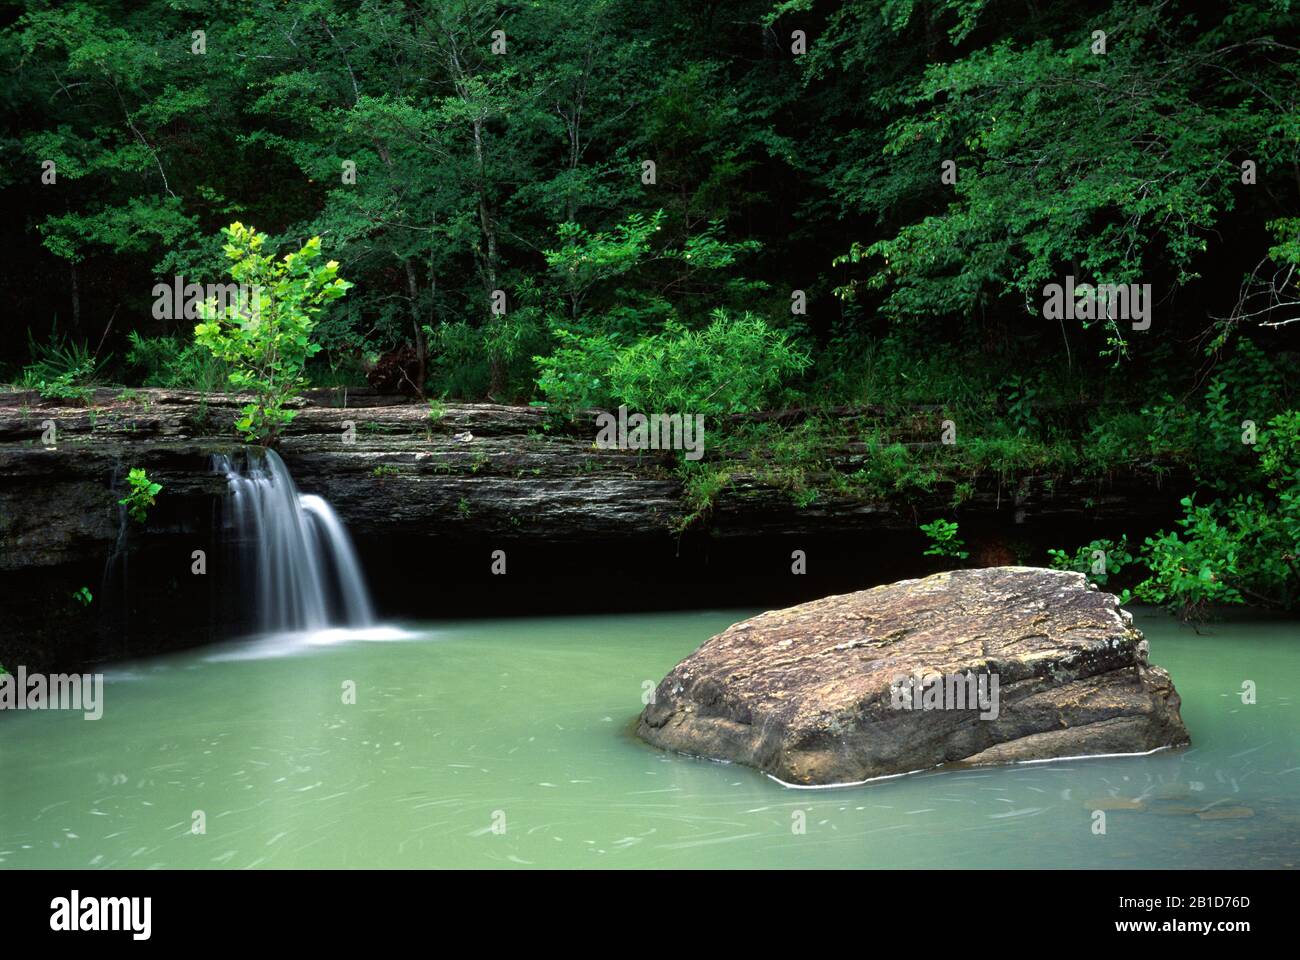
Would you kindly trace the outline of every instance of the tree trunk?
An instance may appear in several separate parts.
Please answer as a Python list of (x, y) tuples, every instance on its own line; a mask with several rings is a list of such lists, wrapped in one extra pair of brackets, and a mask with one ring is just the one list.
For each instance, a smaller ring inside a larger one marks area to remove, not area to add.
[[(488, 325), (503, 321), (491, 312), (492, 297), (497, 288), (497, 248), (495, 230), (487, 194), (481, 118), (476, 117), (473, 124), (475, 157), (477, 174), (478, 205), (485, 250), (484, 265), (484, 279), (489, 306)], [(506, 388), (507, 374), (501, 356), (495, 350), (489, 354), (490, 376), (489, 397), (495, 400), (500, 399)]]
[(427, 340), (423, 331), (418, 305), (418, 285), (414, 265), (406, 259), (403, 263), (407, 278), (417, 363), (417, 372), (414, 386), (422, 399), (425, 395), (425, 387), (427, 372)]
[(81, 305), (79, 291), (78, 271), (76, 261), (71, 261), (70, 266), (70, 291), (72, 311), (72, 330), (79, 333), (81, 325)]

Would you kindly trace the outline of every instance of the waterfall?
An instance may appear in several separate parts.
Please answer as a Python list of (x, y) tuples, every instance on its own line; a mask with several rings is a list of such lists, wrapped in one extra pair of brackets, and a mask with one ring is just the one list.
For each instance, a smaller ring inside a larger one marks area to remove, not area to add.
[(239, 545), (239, 556), (256, 608), (259, 627), (266, 631), (317, 631), (333, 626), (369, 626), (375, 618), (357, 557), (343, 525), (327, 502), (319, 496), (299, 494), (286, 466), (273, 450), (249, 447), (242, 471), (231, 456), (215, 455), (213, 469), (225, 474), (229, 483), (226, 524), (234, 528)]

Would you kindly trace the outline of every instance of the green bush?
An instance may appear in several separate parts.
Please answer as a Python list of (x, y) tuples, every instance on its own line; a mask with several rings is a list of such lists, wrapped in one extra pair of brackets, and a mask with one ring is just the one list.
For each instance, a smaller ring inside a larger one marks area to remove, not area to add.
[[(1111, 578), (1121, 572), (1123, 568), (1133, 562), (1134, 558), (1129, 551), (1127, 537), (1123, 537), (1117, 542), (1107, 539), (1098, 539), (1078, 548), (1073, 555), (1062, 549), (1051, 549), (1047, 551), (1053, 568), (1083, 573), (1089, 581), (1101, 586), (1106, 586)], [(1129, 594), (1125, 590), (1120, 601), (1126, 602)]]
[(1300, 592), (1300, 411), (1289, 411), (1274, 417), (1260, 434), (1255, 450), (1265, 489), (1197, 507), (1192, 497), (1183, 498), (1184, 516), (1177, 522), (1178, 530), (1161, 532), (1144, 543), (1143, 558), (1150, 575), (1134, 591), (1139, 599), (1164, 605), (1186, 617), (1203, 616), (1211, 604), (1241, 604), (1247, 602), (1287, 608), (1296, 606)]
[(561, 345), (551, 356), (535, 358), (542, 373), (537, 385), (550, 402), (567, 409), (616, 406), (622, 403), (637, 411), (677, 411), (708, 414), (743, 412), (757, 409), (776, 395), (786, 378), (806, 370), (810, 358), (784, 334), (748, 312), (734, 318), (722, 310), (715, 310), (707, 327), (696, 331), (671, 321), (660, 334), (641, 338), (626, 347), (611, 335), (579, 336), (563, 330), (556, 331)]
[(927, 524), (922, 524), (920, 528), (930, 540), (930, 544), (924, 552), (924, 556), (935, 556), (965, 561), (969, 556), (969, 552), (964, 549), (965, 543), (958, 535), (958, 523), (939, 518)]
[(117, 502), (126, 507), (129, 516), (137, 522), (142, 523), (146, 521), (149, 508), (156, 504), (156, 496), (163, 488), (161, 484), (151, 481), (144, 468), (132, 468), (129, 472), (127, 478), (129, 489), (128, 495)]
[(262, 252), (269, 237), (237, 222), (223, 231), (228, 241), (224, 247), (233, 280), (253, 290), (251, 309), (241, 312), (237, 305), (205, 303), (201, 311), (205, 321), (195, 327), (196, 341), (232, 367), (228, 379), (236, 388), (254, 393), (254, 400), (243, 407), (234, 425), (248, 440), (274, 446), (283, 428), (296, 414), (285, 406), (296, 398), (307, 382), (303, 372), (307, 359), (322, 349), (310, 339), (317, 314), (330, 302), (342, 296), (353, 285), (337, 276), (338, 262), (330, 261), (321, 266), (315, 262), (321, 253), (320, 237), (313, 237), (298, 252), (286, 254), (281, 260)]
[(1186, 618), (1201, 618), (1210, 604), (1237, 604), (1244, 602), (1241, 593), (1233, 584), (1239, 575), (1238, 560), (1245, 546), (1238, 532), (1220, 522), (1215, 506), (1196, 507), (1191, 497), (1181, 501), (1187, 513), (1177, 522), (1182, 531), (1164, 532), (1146, 539), (1142, 558), (1151, 575), (1139, 584), (1134, 592), (1138, 599), (1168, 607)]
[(559, 345), (548, 357), (533, 357), (541, 374), (536, 384), (549, 403), (561, 409), (571, 411), (593, 407), (616, 406), (610, 372), (619, 360), (621, 348), (616, 337), (608, 334), (580, 335), (558, 327), (554, 332)]

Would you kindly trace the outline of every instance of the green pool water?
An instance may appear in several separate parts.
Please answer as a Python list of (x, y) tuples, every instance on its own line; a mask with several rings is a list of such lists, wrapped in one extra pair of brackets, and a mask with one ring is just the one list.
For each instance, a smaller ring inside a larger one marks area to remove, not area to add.
[[(630, 735), (646, 681), (655, 682), (702, 641), (753, 610), (469, 621), (416, 625), (378, 639), (254, 640), (106, 669), (105, 714), (98, 722), (60, 711), (0, 715), (0, 868), (583, 867), (1291, 867), (1300, 860), (1300, 630), (1295, 622), (1231, 622), (1194, 632), (1159, 615), (1138, 613), (1155, 661), (1172, 671), (1194, 746), (1147, 756), (935, 771), (842, 789), (791, 789), (747, 768), (661, 753)], [(1146, 810), (1107, 810), (1105, 835), (1093, 832), (1097, 799), (1146, 797)], [(1245, 705), (1239, 695), (1245, 680), (1257, 685), (1257, 704)], [(1187, 810), (1236, 811), (1229, 819), (1203, 819)], [(196, 810), (203, 814), (207, 832), (193, 833)], [(355, 685), (356, 704), (342, 702), (348, 685)]]

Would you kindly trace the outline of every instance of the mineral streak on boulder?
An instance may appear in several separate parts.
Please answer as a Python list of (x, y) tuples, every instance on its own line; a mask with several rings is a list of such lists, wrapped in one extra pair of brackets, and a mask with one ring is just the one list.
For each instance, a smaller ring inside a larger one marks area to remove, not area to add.
[[(796, 786), (850, 783), (957, 762), (985, 764), (1104, 754), (1143, 753), (1190, 742), (1179, 714), (1180, 699), (1167, 672), (1147, 662), (1147, 645), (1114, 595), (1097, 591), (1080, 573), (1008, 566), (947, 572), (769, 612), (729, 627), (678, 664), (658, 686), (638, 725), (638, 735), (655, 746), (692, 755), (747, 764)], [(997, 677), (999, 708), (981, 715), (980, 709), (902, 709), (895, 684), (906, 677), (966, 674)]]

